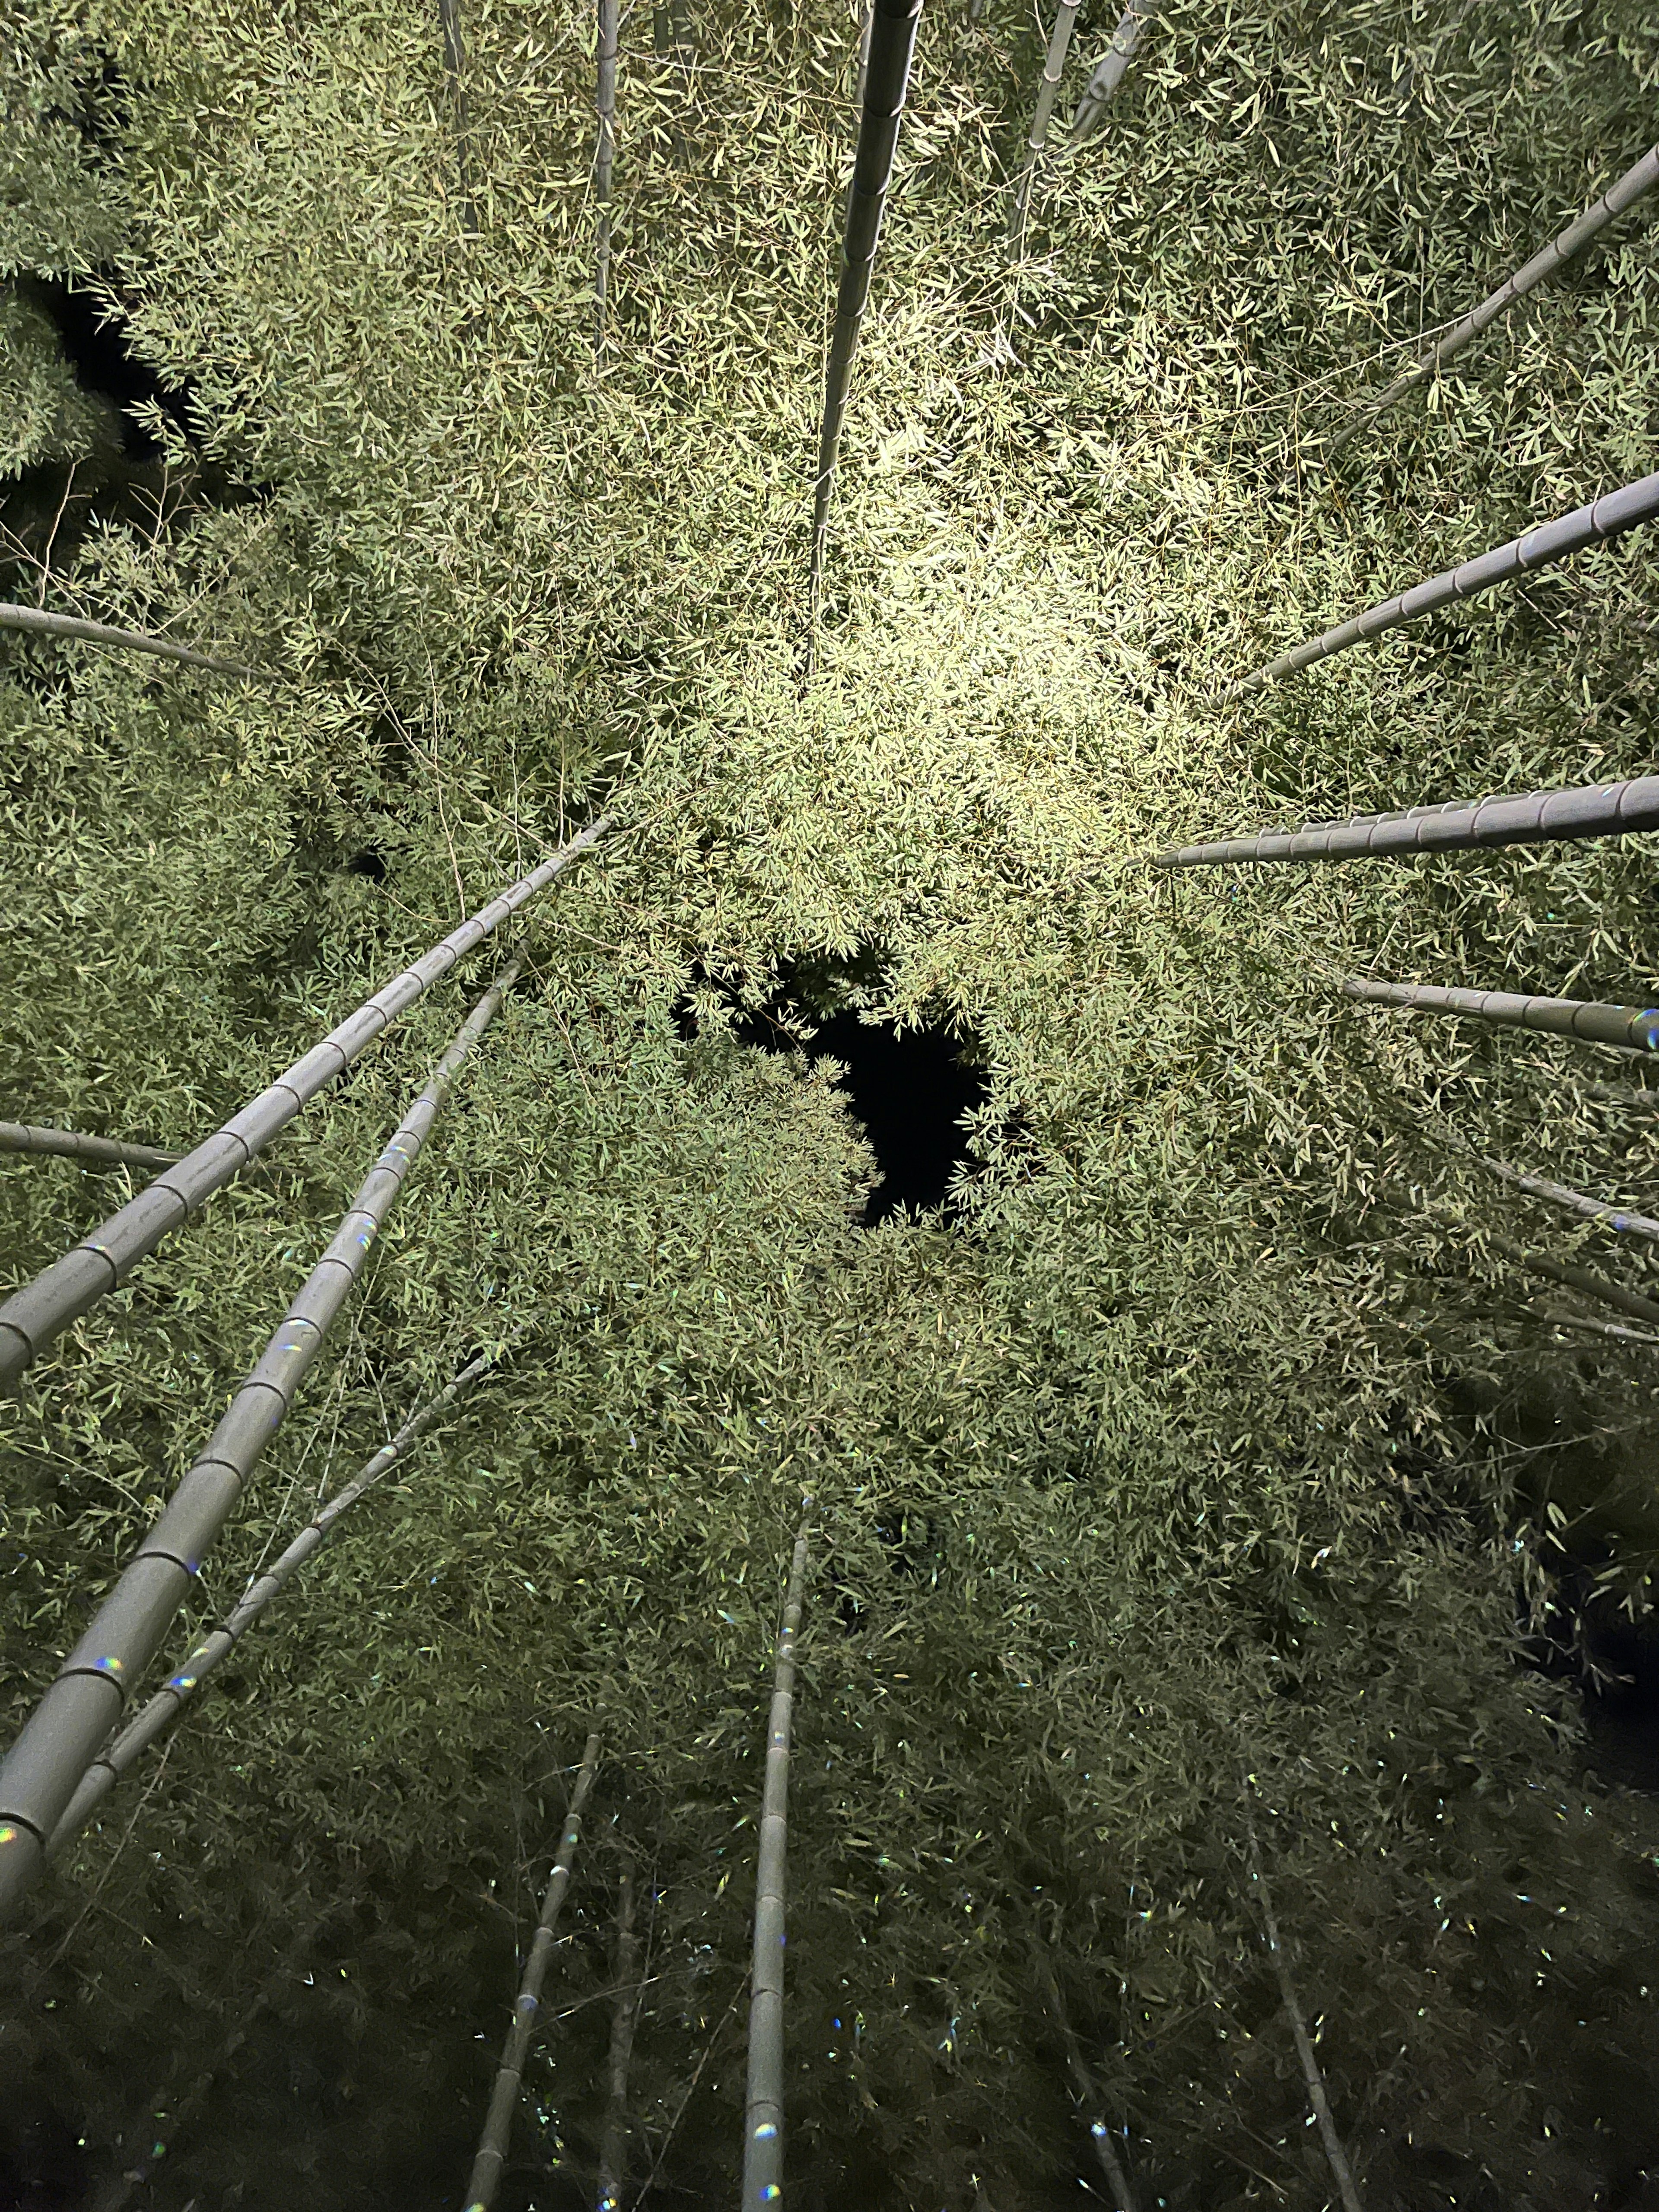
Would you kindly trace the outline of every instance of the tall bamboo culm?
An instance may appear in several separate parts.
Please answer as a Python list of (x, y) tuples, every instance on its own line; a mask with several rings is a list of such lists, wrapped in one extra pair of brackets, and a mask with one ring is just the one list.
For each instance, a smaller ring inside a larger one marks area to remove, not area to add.
[(625, 1858), (620, 1884), (613, 1978), (614, 1992), (607, 2074), (607, 2107), (602, 2137), (596, 2202), (597, 2212), (619, 2212), (626, 2184), (630, 2131), (628, 2121), (628, 2090), (633, 2045), (640, 2002), (640, 1945), (636, 1929), (637, 1886), (632, 1857)]
[(1011, 247), (1018, 252), (1023, 243), (1035, 173), (1042, 155), (1080, 0), (1060, 0), (1046, 54), (1027, 144), (1010, 198), (1008, 238)]
[(459, 1066), (491, 1019), (519, 969), (515, 961), (468, 1017), (356, 1197), (338, 1231), (198, 1458), (0, 1764), (0, 1915), (21, 1899), (44, 1865), (45, 1848), (161, 1640), (207, 1553), (223, 1528), (356, 1281), (405, 1176), (417, 1158)]
[(1073, 118), (1070, 135), (1073, 143), (1081, 143), (1098, 131), (1127, 69), (1144, 30), (1157, 11), (1159, 0), (1131, 0), (1119, 22), (1105, 57), (1098, 63)]
[(781, 1632), (777, 1641), (761, 1818), (751, 1965), (742, 2195), (743, 2212), (765, 2212), (781, 2195), (783, 2174), (784, 1983), (787, 1786), (796, 1644), (804, 1601), (811, 1498), (803, 1498), (803, 1517), (795, 1540)]
[(1449, 327), (1331, 443), (1323, 459), (1328, 467), (1360, 434), (1413, 391), (1438, 374), (1444, 365), (1524, 296), (1587, 246), (1601, 231), (1659, 182), (1659, 146), (1654, 146), (1568, 227), (1477, 306)]
[(814, 501), (810, 583), (814, 608), (821, 585), (832, 487), (860, 331), (867, 299), (914, 52), (921, 0), (873, 0), (868, 60), (853, 177), (848, 194), (836, 312), (828, 359)]
[(1293, 2037), (1309, 2101), (1345, 2212), (1364, 2212), (1364, 2207), (1344, 2148), (1337, 2132), (1304, 2011), (1281, 1939), (1254, 1827), (1247, 1809), (1250, 1876), (1266, 1930), (1268, 1948)]
[(595, 277), (595, 351), (602, 347), (606, 332), (612, 261), (612, 223), (611, 207), (615, 148), (615, 120), (619, 26), (619, 0), (597, 0), (597, 137), (593, 173), (597, 223)]
[(490, 1370), (495, 1362), (483, 1355), (465, 1367), (446, 1388), (419, 1409), (367, 1462), (356, 1478), (330, 1499), (269, 1569), (252, 1580), (236, 1607), (189, 1655), (175, 1673), (88, 1767), (63, 1815), (46, 1840), (46, 1858), (51, 1864), (74, 1840), (117, 1783), (171, 1724), (310, 1557), (327, 1541), (339, 1519), (401, 1462), (422, 1436), (471, 1384)]
[(541, 1905), (537, 1929), (530, 1948), (484, 2125), (467, 2185), (465, 2212), (489, 2212), (505, 2163), (527, 2057), (556, 1933), (557, 1924), (580, 1839), (582, 1813), (593, 1783), (601, 1741), (597, 1731), (588, 1735), (559, 1846)]
[(1355, 1001), (1469, 1017), (1498, 1025), (1522, 1027), (1533, 1031), (1645, 1051), (1659, 1050), (1659, 1009), (1450, 988), (1388, 982), (1349, 976), (1340, 984), (1343, 995)]
[(1659, 828), (1659, 776), (1644, 776), (1620, 782), (1426, 805), (1393, 813), (1372, 814), (1309, 824), (1292, 831), (1263, 831), (1240, 837), (1168, 848), (1152, 856), (1151, 866), (1167, 870), (1272, 863), (1333, 861), (1388, 855), (1488, 848), (1510, 844), (1619, 836)]
[(1559, 1206), (1618, 1233), (1637, 1236), (1649, 1241), (1659, 1241), (1659, 1220), (1611, 1204), (1581, 1193), (1548, 1179), (1517, 1170), (1509, 1164), (1470, 1152), (1468, 1155), (1475, 1164), (1508, 1186)]
[(398, 1016), (549, 884), (568, 862), (590, 848), (610, 825), (601, 817), (381, 988), (210, 1137), (31, 1282), (0, 1304), (0, 1384), (14, 1380), (71, 1322), (126, 1279), (131, 1268), (241, 1170), (316, 1095), (338, 1077)]
[(456, 160), (464, 227), (468, 234), (477, 237), (479, 227), (471, 179), (471, 123), (465, 78), (466, 58), (458, 0), (438, 0), (445, 66), (455, 119)]
[[(1091, 2108), (1100, 2110), (1100, 2094), (1086, 2066), (1064, 2004), (1052, 1960), (1044, 1957), (1043, 1972), (1051, 2005), (1065, 2045), (1068, 2066), (1080, 2109), (1086, 2114)], [(1109, 2126), (1097, 2118), (1090, 2123), (1090, 2133), (1097, 2159), (1110, 2191), (1114, 2212), (1139, 2212), (1136, 2199)]]
[(0, 1151), (71, 1158), (101, 1166), (134, 1166), (156, 1170), (179, 1164), (181, 1155), (146, 1146), (38, 1126), (0, 1121)]
[(276, 681), (276, 672), (180, 646), (160, 637), (12, 604), (0, 604), (0, 628), (137, 651), (216, 673), (258, 681)]
[(1468, 599), (1643, 524), (1659, 514), (1659, 473), (1654, 473), (1472, 559), (1340, 624), (1240, 679), (1236, 690), (1244, 695), (1389, 630)]

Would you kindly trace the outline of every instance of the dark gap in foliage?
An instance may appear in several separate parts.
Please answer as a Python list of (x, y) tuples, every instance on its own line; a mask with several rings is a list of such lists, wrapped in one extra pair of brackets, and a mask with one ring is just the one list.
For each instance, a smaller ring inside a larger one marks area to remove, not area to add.
[(159, 457), (159, 444), (132, 416), (131, 409), (154, 401), (194, 447), (200, 443), (188, 420), (189, 386), (167, 386), (157, 374), (129, 349), (122, 321), (107, 319), (97, 297), (71, 280), (27, 278), (23, 289), (52, 321), (81, 389), (112, 402), (120, 416), (123, 450), (131, 460), (151, 460)]
[(1559, 1556), (1553, 1598), (1540, 1632), (1522, 1639), (1523, 1662), (1549, 1680), (1574, 1681), (1579, 1691), (1591, 1763), (1606, 1781), (1631, 1789), (1659, 1794), (1659, 1612), (1650, 1605), (1631, 1616), (1615, 1593), (1597, 1584), (1595, 1576), (1602, 1557), (1578, 1552)]
[(347, 872), (368, 878), (378, 884), (386, 882), (389, 871), (386, 858), (379, 849), (372, 846), (363, 848), (346, 861)]

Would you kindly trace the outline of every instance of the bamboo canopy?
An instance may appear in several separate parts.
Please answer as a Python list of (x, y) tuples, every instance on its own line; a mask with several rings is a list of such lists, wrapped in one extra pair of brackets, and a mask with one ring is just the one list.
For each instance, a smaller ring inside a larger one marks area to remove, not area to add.
[(599, 2169), (597, 2212), (619, 2212), (627, 2177), (627, 2154), (629, 2132), (627, 2119), (628, 2081), (641, 1991), (639, 1975), (640, 1943), (636, 1928), (637, 1886), (632, 1857), (625, 1857), (619, 1892), (611, 2030), (607, 2067), (608, 2094)]
[(1436, 375), (1445, 363), (1507, 312), (1509, 308), (1574, 257), (1659, 180), (1659, 144), (1650, 149), (1585, 211), (1476, 307), (1454, 324), (1334, 440), (1323, 459), (1328, 466), (1363, 430), (1376, 422), (1409, 392)]
[(544, 1897), (478, 2148), (468, 2182), (465, 2212), (488, 2212), (495, 2198), (507, 2151), (526, 2063), (562, 1904), (580, 1836), (582, 1812), (593, 1784), (601, 1741), (597, 1731), (588, 1735), (559, 1846)]
[(471, 917), (367, 1000), (216, 1132), (0, 1306), (0, 1383), (14, 1380), (70, 1322), (126, 1279), (132, 1267), (242, 1170), (321, 1090), (337, 1078), (397, 1017), (551, 881), (568, 862), (592, 847), (611, 824), (603, 817)]
[(1506, 1163), (1472, 1153), (1479, 1165), (1510, 1186), (1559, 1206), (1618, 1231), (1659, 1241), (1659, 1220), (1613, 1206), (1547, 1179), (1519, 1171)]
[(100, 1165), (124, 1165), (155, 1169), (177, 1165), (183, 1156), (150, 1146), (33, 1125), (0, 1121), (0, 1150), (72, 1158)]
[(1011, 194), (1008, 234), (1011, 245), (1018, 250), (1023, 238), (1034, 174), (1043, 151), (1080, 0), (1060, 0), (1048, 48), (1026, 149)]
[(783, 2172), (784, 1979), (785, 1909), (788, 1764), (797, 1636), (800, 1625), (807, 1559), (810, 1496), (803, 1499), (804, 1512), (793, 1549), (781, 1632), (777, 1642), (761, 1819), (751, 1968), (742, 2198), (744, 2212), (773, 2205), (781, 2193)]
[(1081, 143), (1098, 131), (1131, 61), (1142, 33), (1156, 12), (1160, 0), (1129, 0), (1106, 53), (1096, 69), (1075, 113), (1070, 131), (1073, 143)]
[(1616, 836), (1659, 828), (1659, 776), (1644, 776), (1620, 782), (1415, 806), (1401, 812), (1360, 815), (1339, 821), (1310, 823), (1293, 831), (1263, 831), (1237, 838), (1168, 848), (1154, 855), (1150, 865), (1165, 870), (1250, 864), (1346, 860), (1389, 854), (1487, 848), (1509, 844)]
[(814, 502), (810, 588), (815, 604), (822, 577), (831, 492), (860, 330), (867, 300), (919, 24), (921, 0), (874, 0), (854, 167), (848, 200), (837, 300), (828, 360)]
[(309, 1558), (328, 1540), (339, 1519), (409, 1455), (414, 1445), (471, 1385), (489, 1371), (495, 1362), (483, 1354), (463, 1369), (447, 1387), (420, 1407), (367, 1462), (354, 1480), (336, 1493), (268, 1569), (251, 1581), (236, 1607), (188, 1656), (179, 1668), (88, 1767), (68, 1806), (46, 1841), (46, 1860), (50, 1865), (74, 1839), (125, 1773), (176, 1719), (210, 1674), (215, 1672)]
[(1246, 694), (1393, 629), (1468, 599), (1635, 527), (1659, 514), (1659, 473), (1653, 473), (1461, 564), (1346, 621), (1240, 679), (1237, 691)]
[(611, 203), (615, 146), (615, 118), (619, 22), (618, 0), (598, 0), (596, 106), (598, 129), (594, 165), (594, 197), (598, 212), (595, 277), (595, 349), (602, 346), (606, 327), (611, 265)]
[(1659, 1050), (1659, 1010), (1505, 993), (1381, 981), (1348, 976), (1339, 987), (1345, 996), (1360, 1002), (1469, 1016), (1490, 1023), (1644, 1051)]
[(1501, 1238), (1492, 1239), (1493, 1248), (1510, 1258), (1528, 1272), (1603, 1303), (1638, 1319), (1659, 1325), (1659, 1304), (1585, 1269), (1567, 1265), (1544, 1255), (1530, 1254), (1522, 1247)]
[(363, 1269), (373, 1244), (428, 1134), (460, 1066), (495, 1014), (520, 969), (515, 960), (469, 1015), (356, 1195), (334, 1237), (200, 1454), (0, 1764), (0, 1913), (23, 1896), (44, 1865), (44, 1850), (135, 1683), (153, 1656), (202, 1561), (225, 1523)]
[(163, 638), (5, 602), (0, 605), (0, 628), (138, 651), (211, 672), (258, 681), (277, 681), (276, 672), (185, 647)]

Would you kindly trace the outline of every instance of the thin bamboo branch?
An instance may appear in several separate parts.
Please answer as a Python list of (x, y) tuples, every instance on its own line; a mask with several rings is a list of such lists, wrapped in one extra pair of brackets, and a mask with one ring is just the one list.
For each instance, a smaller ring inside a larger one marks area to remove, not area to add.
[(761, 2212), (780, 2197), (783, 2182), (784, 1964), (788, 1764), (797, 1638), (803, 1608), (811, 1498), (803, 1498), (803, 1516), (794, 1544), (781, 1632), (777, 1642), (761, 1819), (751, 1966), (742, 2196), (743, 2212)]
[(1613, 1104), (1628, 1110), (1650, 1113), (1659, 1112), (1659, 1087), (1593, 1083), (1585, 1086), (1585, 1095), (1599, 1102)]
[(1455, 323), (1334, 440), (1322, 458), (1328, 467), (1363, 430), (1366, 429), (1412, 391), (1437, 374), (1448, 362), (1539, 284), (1577, 255), (1604, 229), (1659, 181), (1659, 147), (1651, 148), (1583, 214), (1471, 311)]
[(159, 1170), (178, 1164), (183, 1156), (154, 1147), (33, 1125), (0, 1121), (0, 1150), (72, 1158), (102, 1165), (123, 1165)]
[(1359, 1002), (1469, 1017), (1492, 1024), (1647, 1052), (1659, 1050), (1659, 1011), (1610, 1004), (1451, 988), (1380, 981), (1349, 976), (1340, 982), (1342, 995)]
[(428, 1135), (460, 1066), (490, 1022), (520, 969), (515, 960), (468, 1016), (356, 1196), (337, 1233), (197, 1459), (68, 1657), (0, 1765), (0, 1914), (16, 1904), (42, 1870), (45, 1846), (161, 1639), (208, 1551), (232, 1512), (367, 1263), (368, 1255)]
[(580, 1835), (581, 1815), (592, 1788), (599, 1753), (600, 1739), (597, 1731), (588, 1735), (562, 1834), (544, 1894), (479, 2144), (467, 2185), (465, 2212), (489, 2212), (506, 2159), (521, 2083), (562, 1907)]
[(471, 1384), (489, 1371), (496, 1363), (482, 1354), (422, 1407), (368, 1461), (355, 1480), (335, 1494), (267, 1571), (252, 1579), (233, 1612), (193, 1649), (177, 1671), (91, 1764), (45, 1844), (48, 1865), (62, 1855), (123, 1776), (175, 1720), (207, 1678), (217, 1669), (307, 1560), (328, 1540), (337, 1521), (409, 1455), (416, 1443)]
[(1262, 863), (1341, 861), (1357, 858), (1486, 848), (1512, 844), (1621, 836), (1659, 828), (1659, 776), (1645, 776), (1619, 782), (1425, 805), (1392, 813), (1357, 815), (1340, 821), (1312, 823), (1293, 831), (1264, 831), (1234, 838), (1164, 849), (1152, 857), (1151, 866), (1164, 870)]
[(1031, 126), (1022, 163), (1011, 192), (1008, 236), (1009, 246), (1017, 252), (1022, 248), (1034, 175), (1046, 146), (1050, 123), (1080, 0), (1059, 0), (1036, 101)]
[(625, 2185), (629, 2136), (627, 2094), (632, 2050), (641, 1993), (639, 1977), (639, 1940), (635, 1927), (636, 1886), (633, 1863), (626, 1858), (620, 1885), (615, 1968), (615, 1989), (608, 2064), (608, 2100), (601, 2145), (596, 2212), (618, 2212)]
[(1528, 1304), (1524, 1310), (1530, 1316), (1559, 1328), (1576, 1328), (1609, 1338), (1647, 1346), (1659, 1346), (1659, 1335), (1632, 1330), (1622, 1325)]
[(598, 0), (596, 111), (598, 131), (593, 172), (595, 201), (598, 210), (595, 280), (595, 352), (600, 350), (605, 336), (611, 271), (612, 192), (615, 145), (615, 120), (619, 21), (618, 0)]
[(1125, 75), (1143, 31), (1157, 12), (1160, 0), (1131, 0), (1117, 26), (1107, 52), (1097, 67), (1073, 119), (1070, 135), (1073, 143), (1080, 143), (1097, 131)]
[(456, 155), (464, 226), (467, 234), (476, 237), (480, 230), (471, 180), (471, 119), (465, 80), (466, 56), (457, 0), (438, 0), (445, 68), (455, 116)]
[[(1101, 2094), (1084, 2061), (1079, 2043), (1067, 2015), (1052, 1960), (1044, 1954), (1043, 1967), (1050, 2002), (1063, 2039), (1078, 2103), (1082, 2112), (1101, 2109)], [(1109, 2126), (1098, 2118), (1090, 2124), (1091, 2138), (1111, 2192), (1115, 2212), (1139, 2212), (1133, 2190)]]
[(1490, 1239), (1493, 1249), (1516, 1261), (1527, 1272), (1607, 1304), (1637, 1319), (1659, 1325), (1659, 1304), (1585, 1269), (1566, 1265), (1547, 1256), (1534, 1255), (1503, 1237)]
[(1244, 695), (1389, 630), (1466, 599), (1639, 526), (1659, 513), (1659, 473), (1654, 473), (1522, 535), (1345, 621), (1239, 680), (1235, 690)]
[(868, 79), (870, 50), (873, 17), (872, 0), (864, 0), (854, 93), (854, 104), (861, 108), (865, 100)]
[(1618, 1231), (1659, 1241), (1659, 1220), (1620, 1209), (1571, 1189), (1550, 1180), (1521, 1172), (1507, 1164), (1470, 1152), (1468, 1156), (1493, 1176), (1530, 1195), (1543, 1199)]
[(1271, 1955), (1285, 2007), (1291, 2021), (1297, 2051), (1310, 2106), (1346, 2212), (1364, 2212), (1363, 2203), (1333, 2118), (1326, 2089), (1279, 1932), (1255, 1831), (1247, 1807), (1250, 1876), (1257, 1890)]
[(202, 653), (156, 636), (12, 604), (0, 604), (0, 628), (139, 651), (214, 672), (259, 681), (280, 681), (277, 672)]
[(810, 586), (814, 608), (822, 580), (831, 492), (860, 331), (869, 295), (874, 261), (910, 73), (921, 0), (872, 0), (868, 64), (854, 164), (848, 200), (836, 313), (826, 368), (824, 398), (814, 498)]
[(134, 1266), (155, 1250), (168, 1234), (234, 1177), (325, 1086), (337, 1078), (398, 1015), (549, 884), (569, 861), (591, 848), (611, 824), (602, 817), (376, 993), (221, 1128), (35, 1279), (0, 1304), (0, 1384), (13, 1380), (76, 1318), (128, 1277)]

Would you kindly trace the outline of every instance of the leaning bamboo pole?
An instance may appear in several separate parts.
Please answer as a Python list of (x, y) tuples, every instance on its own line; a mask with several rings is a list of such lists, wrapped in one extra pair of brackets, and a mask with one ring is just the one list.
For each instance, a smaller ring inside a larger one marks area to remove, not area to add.
[(602, 2136), (596, 2202), (597, 2212), (618, 2212), (626, 2183), (629, 2130), (627, 2118), (629, 2076), (641, 1995), (639, 1971), (640, 1944), (635, 1924), (637, 1887), (632, 1858), (624, 1859), (619, 1893), (611, 2028), (607, 2070), (608, 2087), (606, 2112)]
[(1413, 621), (1624, 532), (1659, 515), (1659, 473), (1654, 473), (1522, 535), (1338, 624), (1239, 680), (1237, 692), (1249, 693), (1401, 624)]
[(619, 0), (597, 0), (597, 139), (593, 169), (594, 198), (598, 212), (595, 271), (595, 350), (601, 349), (605, 337), (612, 263), (612, 192), (615, 146), (615, 120), (619, 26)]
[(438, 0), (445, 70), (455, 116), (456, 161), (464, 227), (466, 234), (475, 237), (478, 234), (477, 208), (471, 181), (471, 119), (466, 83), (466, 58), (458, 0)]
[(1468, 1155), (1480, 1167), (1510, 1187), (1553, 1204), (1618, 1232), (1659, 1242), (1659, 1219), (1622, 1209), (1545, 1178), (1519, 1171), (1508, 1164), (1470, 1152)]
[(1349, 2163), (1334, 2124), (1326, 2089), (1279, 1932), (1254, 1827), (1247, 1808), (1250, 1878), (1256, 1889), (1270, 1953), (1283, 2002), (1291, 2026), (1295, 2045), (1310, 2104), (1345, 2212), (1363, 2212), (1363, 2206)]
[(307, 1559), (328, 1540), (337, 1522), (405, 1457), (419, 1440), (469, 1387), (496, 1364), (489, 1355), (481, 1355), (461, 1370), (448, 1385), (417, 1410), (368, 1462), (356, 1476), (323, 1506), (270, 1568), (251, 1580), (240, 1601), (222, 1623), (198, 1644), (181, 1665), (88, 1768), (67, 1808), (46, 1841), (46, 1859), (50, 1865), (69, 1846), (123, 1776), (177, 1718), (208, 1677), (223, 1662)]
[(1549, 1257), (1528, 1252), (1524, 1248), (1498, 1237), (1490, 1239), (1493, 1249), (1516, 1262), (1526, 1272), (1601, 1302), (1634, 1318), (1659, 1325), (1659, 1303), (1585, 1269), (1566, 1265)]
[(1059, 0), (1035, 106), (1032, 122), (1022, 162), (1011, 192), (1007, 236), (1010, 247), (1018, 252), (1023, 243), (1034, 178), (1047, 143), (1048, 130), (1073, 29), (1081, 0)]
[(276, 672), (203, 653), (153, 635), (13, 604), (0, 604), (0, 628), (138, 651), (214, 672), (261, 681), (278, 681)]
[(1540, 1320), (1559, 1329), (1572, 1328), (1619, 1340), (1646, 1346), (1659, 1346), (1659, 1335), (1631, 1329), (1622, 1325), (1528, 1304), (1524, 1310), (1531, 1317)]
[(1073, 118), (1070, 136), (1073, 143), (1081, 143), (1100, 128), (1129, 64), (1144, 29), (1157, 11), (1160, 0), (1129, 0), (1106, 53), (1096, 68)]
[(437, 1116), (460, 1066), (492, 1018), (520, 969), (516, 960), (471, 1012), (355, 1198), (335, 1236), (214, 1431), (0, 1764), (0, 1914), (22, 1897), (43, 1867), (45, 1848), (145, 1666), (153, 1656), (211, 1544), (224, 1526), (365, 1266), (369, 1251)]
[(1452, 325), (1333, 441), (1322, 459), (1331, 465), (1352, 441), (1411, 392), (1437, 374), (1448, 362), (1499, 319), (1516, 303), (1588, 246), (1600, 233), (1659, 182), (1659, 144), (1650, 149), (1585, 211), (1476, 307)]
[(867, 301), (914, 52), (921, 0), (873, 0), (868, 58), (854, 171), (848, 198), (836, 313), (826, 368), (823, 407), (814, 495), (810, 587), (814, 607), (822, 580), (831, 493), (860, 327)]
[(1648, 1052), (1659, 1049), (1659, 1011), (1595, 1001), (1584, 1001), (1462, 988), (1380, 981), (1348, 976), (1339, 986), (1344, 996), (1359, 1002), (1466, 1016), (1493, 1024)]
[(179, 1164), (183, 1156), (147, 1146), (33, 1125), (0, 1121), (0, 1151), (72, 1158), (104, 1166), (122, 1165), (161, 1170)]
[[(1100, 2094), (1085, 2064), (1062, 1998), (1052, 1960), (1044, 1956), (1043, 1970), (1050, 2002), (1062, 2037), (1079, 2111), (1099, 2110)], [(1106, 2122), (1097, 2118), (1090, 2124), (1091, 2138), (1112, 2195), (1113, 2212), (1139, 2212), (1127, 2174)]]
[(777, 1641), (761, 1818), (751, 1966), (742, 2196), (743, 2212), (764, 2212), (781, 2194), (783, 2175), (784, 1981), (785, 1911), (788, 1769), (797, 1636), (802, 1614), (811, 1501), (803, 1498), (803, 1517), (795, 1540), (781, 1631)]
[(544, 1896), (479, 2144), (468, 2181), (465, 2212), (487, 2212), (493, 2203), (507, 2152), (526, 2059), (562, 1905), (580, 1835), (582, 1812), (592, 1786), (601, 1741), (597, 1731), (588, 1735), (558, 1849)]
[(1659, 776), (1649, 775), (1622, 781), (1415, 806), (1400, 812), (1359, 815), (1285, 831), (1262, 831), (1243, 836), (1164, 849), (1152, 857), (1151, 866), (1167, 870), (1267, 863), (1335, 861), (1376, 856), (1486, 848), (1511, 844), (1620, 836), (1659, 828)]
[(552, 880), (571, 860), (590, 848), (610, 825), (602, 817), (376, 993), (210, 1137), (0, 1306), (0, 1384), (12, 1380), (76, 1318), (127, 1278), (131, 1269), (236, 1175), (325, 1087), (337, 1078), (398, 1016)]

